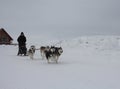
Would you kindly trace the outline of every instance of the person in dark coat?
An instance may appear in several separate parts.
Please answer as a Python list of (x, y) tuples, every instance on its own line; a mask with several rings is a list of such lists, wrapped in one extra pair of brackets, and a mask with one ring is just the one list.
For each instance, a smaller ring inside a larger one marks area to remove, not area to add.
[(18, 49), (18, 54), (17, 55), (21, 54), (22, 56), (22, 54), (26, 55), (27, 48), (26, 47), (26, 38), (23, 32), (21, 32), (20, 36), (17, 38), (19, 50)]

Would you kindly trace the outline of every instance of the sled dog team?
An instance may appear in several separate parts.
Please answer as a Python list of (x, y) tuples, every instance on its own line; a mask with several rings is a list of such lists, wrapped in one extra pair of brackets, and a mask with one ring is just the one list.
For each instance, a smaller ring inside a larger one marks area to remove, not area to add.
[(56, 61), (54, 62), (58, 63), (58, 60), (60, 56), (63, 52), (63, 51), (62, 47), (57, 47), (53, 46), (49, 47), (51, 46), (42, 46), (38, 49), (36, 49), (34, 45), (32, 45), (29, 49), (27, 53), (30, 58), (30, 59), (34, 59), (35, 50), (41, 50), (40, 51), (42, 59), (47, 59), (47, 62), (50, 63), (50, 61)]
[[(51, 47), (48, 46), (44, 47), (46, 46), (41, 46), (38, 50), (40, 50), (42, 58), (43, 59), (45, 59), (46, 58), (49, 64), (50, 60), (54, 60), (57, 64), (59, 56), (63, 53), (63, 49), (60, 47), (51, 46)], [(31, 58), (29, 59), (34, 59), (35, 50), (37, 50), (33, 44), (32, 46), (31, 46), (27, 52), (26, 44), (26, 40), (27, 42), (26, 37), (22, 31), (20, 35), (18, 38), (17, 38), (19, 50), (18, 49), (18, 54), (16, 55), (20, 56), (18, 55), (23, 55), (26, 56), (27, 55)]]

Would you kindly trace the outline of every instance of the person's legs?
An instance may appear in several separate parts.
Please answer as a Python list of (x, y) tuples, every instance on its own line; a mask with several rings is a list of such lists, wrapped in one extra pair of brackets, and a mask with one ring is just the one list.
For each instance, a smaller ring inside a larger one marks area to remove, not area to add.
[(16, 55), (22, 55), (22, 50), (20, 46), (18, 48), (18, 54)]

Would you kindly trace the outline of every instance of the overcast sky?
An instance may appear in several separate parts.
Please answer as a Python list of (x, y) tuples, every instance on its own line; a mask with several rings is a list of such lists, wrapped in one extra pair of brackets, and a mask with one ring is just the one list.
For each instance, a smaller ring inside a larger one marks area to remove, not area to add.
[(56, 38), (60, 38), (65, 39), (71, 37), (75, 37), (83, 35), (120, 35), (120, 0), (0, 0), (0, 28), (5, 28), (7, 32), (9, 32), (13, 37), (13, 38), (17, 37), (20, 33), (22, 31), (28, 36), (26, 37), (30, 37), (34, 36), (36, 38), (41, 37), (45, 37), (46, 39), (51, 37)]

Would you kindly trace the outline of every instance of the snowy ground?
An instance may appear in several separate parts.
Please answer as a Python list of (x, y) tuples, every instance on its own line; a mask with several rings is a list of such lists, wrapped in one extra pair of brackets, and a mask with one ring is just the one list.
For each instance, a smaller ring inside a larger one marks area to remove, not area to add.
[(79, 38), (68, 41), (61, 41), (60, 44), (63, 48), (64, 51), (58, 62), (58, 64), (54, 63), (52, 63), (48, 64), (46, 60), (42, 60), (40, 54), (41, 53), (37, 50), (35, 55), (34, 60), (29, 59), (29, 57), (24, 57), (16, 56), (17, 52), (17, 46), (10, 46), (0, 45), (0, 89), (120, 89), (120, 51), (119, 38), (117, 37), (81, 37), (83, 38)]

